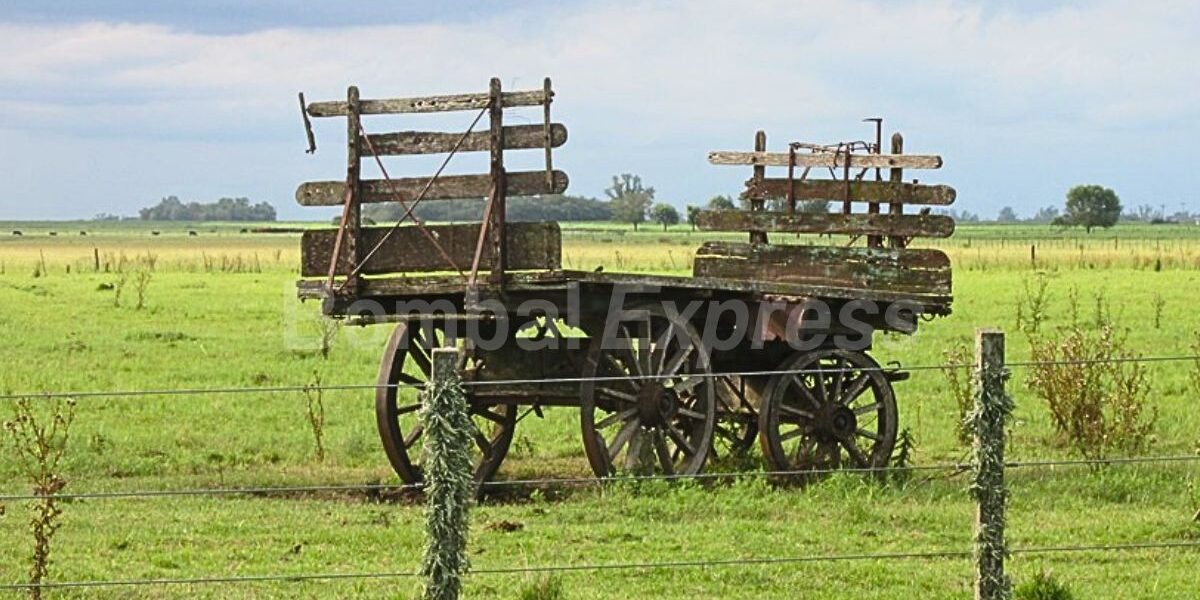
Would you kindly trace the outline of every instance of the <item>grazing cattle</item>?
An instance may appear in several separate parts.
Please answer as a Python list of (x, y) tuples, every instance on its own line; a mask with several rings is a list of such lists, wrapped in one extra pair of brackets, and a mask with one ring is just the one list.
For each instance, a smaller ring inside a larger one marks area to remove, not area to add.
[(15, 230), (11, 232), (13, 236), (23, 236), (23, 234), (21, 231)]
[(192, 231), (188, 231), (188, 235), (191, 237), (196, 237), (198, 236), (198, 232), (193, 230)]

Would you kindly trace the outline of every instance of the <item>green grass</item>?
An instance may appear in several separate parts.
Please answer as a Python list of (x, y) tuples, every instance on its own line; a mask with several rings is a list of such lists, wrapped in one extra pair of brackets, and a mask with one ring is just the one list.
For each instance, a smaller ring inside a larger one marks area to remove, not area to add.
[[(15, 239), (0, 228), (0, 392), (304, 385), (318, 372), (325, 383), (371, 383), (387, 331), (381, 327), (344, 330), (327, 361), (314, 352), (318, 307), (294, 300), (297, 236), (241, 234), (235, 224), (190, 238), (187, 225), (151, 237), (148, 226), (50, 238), (30, 224), (12, 225), (28, 234)], [(835, 477), (804, 490), (775, 489), (754, 478), (728, 486), (648, 485), (549, 493), (482, 506), (475, 511), (471, 553), (476, 568), (970, 549), (972, 514), (964, 475), (918, 473), (907, 486), (880, 486), (853, 476)], [(423, 529), (420, 505), (374, 502), (358, 494), (330, 493), (277, 498), (183, 498), (74, 501), (64, 506), (63, 527), (53, 545), (52, 577), (57, 580), (340, 572), (412, 572), (420, 562)], [(80, 399), (64, 466), (69, 491), (165, 489), (245, 485), (356, 484), (394, 481), (376, 439), (371, 392), (326, 392), (326, 459), (316, 462), (301, 393), (264, 393)], [(943, 244), (955, 260), (955, 313), (923, 326), (917, 336), (879, 336), (876, 358), (912, 366), (941, 364), (943, 350), (985, 325), (1007, 329), (1010, 361), (1028, 358), (1028, 344), (1014, 327), (1016, 298), (1024, 283), (1040, 271), (1050, 276), (1050, 329), (1065, 322), (1067, 289), (1077, 288), (1086, 319), (1098, 292), (1106, 294), (1118, 324), (1129, 328), (1131, 345), (1147, 356), (1188, 354), (1191, 333), (1200, 329), (1193, 291), (1200, 288), (1200, 243), (1192, 228), (1129, 227), (1065, 238), (1047, 228), (965, 227)], [(1200, 540), (1200, 524), (1190, 521), (1200, 504), (1197, 463), (1088, 469), (1075, 467), (1013, 472), (1009, 538), (1014, 546)], [(961, 597), (970, 594), (971, 562), (962, 558), (563, 573), (565, 598), (652, 597)], [(1148, 550), (1133, 552), (1016, 556), (1009, 567), (1018, 582), (1049, 568), (1080, 597), (1191, 598), (1200, 554), (1193, 550)], [(594, 224), (564, 228), (567, 266), (687, 273), (693, 249), (708, 235), (646, 226), (639, 233)], [(562, 408), (522, 422), (501, 478), (587, 476), (575, 412)], [(956, 408), (938, 371), (918, 371), (897, 386), (902, 422), (917, 437), (916, 464), (963, 460), (966, 450), (955, 439)], [(1150, 364), (1158, 422), (1151, 454), (1196, 452), (1200, 428), (1186, 363)], [(415, 595), (415, 580), (112, 589), (101, 595), (236, 597), (248, 595), (352, 596)], [(1066, 457), (1070, 451), (1054, 437), (1045, 407), (1025, 389), (1023, 371), (1016, 367), (1009, 387), (1017, 402), (1009, 454), (1016, 458)], [(121, 307), (113, 307), (114, 273), (92, 272), (93, 247), (113, 263), (153, 255), (157, 262), (144, 310), (135, 310), (128, 287)], [(31, 544), (23, 503), (9, 503), (0, 522), (0, 582), (22, 581)], [(477, 575), (467, 578), (470, 597), (513, 597), (537, 583), (536, 575)], [(26, 493), (8, 448), (0, 457), (0, 491)], [(1151, 326), (1154, 296), (1165, 299), (1162, 329)], [(1040, 263), (1029, 262), (1027, 234), (1039, 246)], [(31, 276), (44, 260), (48, 273)], [(95, 596), (81, 591), (54, 596)]]

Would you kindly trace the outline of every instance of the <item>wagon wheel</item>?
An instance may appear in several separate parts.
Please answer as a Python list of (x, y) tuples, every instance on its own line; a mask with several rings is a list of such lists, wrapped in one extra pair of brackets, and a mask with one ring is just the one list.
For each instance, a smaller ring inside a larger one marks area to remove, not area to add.
[(842, 468), (872, 469), (885, 467), (890, 459), (897, 435), (897, 411), (891, 383), (875, 361), (863, 353), (832, 349), (795, 354), (779, 367), (779, 371), (804, 372), (775, 374), (768, 385), (759, 418), (760, 443), (770, 469), (774, 471), (823, 471)]
[(722, 375), (716, 378), (717, 416), (712, 443), (714, 458), (743, 457), (751, 450), (758, 431), (758, 418), (757, 413), (745, 392), (745, 383), (741, 377), (734, 375)]
[(710, 450), (716, 416), (716, 403), (711, 365), (707, 351), (694, 327), (688, 322), (669, 317), (657, 305), (648, 309), (623, 311), (616, 316), (615, 336), (606, 340), (604, 335), (594, 336), (582, 373), (584, 381), (581, 387), (581, 424), (585, 451), (596, 476), (607, 477), (620, 473), (645, 474), (695, 474), (701, 471)]
[[(393, 468), (403, 481), (410, 484), (422, 482), (421, 441), (423, 427), (419, 419), (420, 387), (430, 379), (432, 348), (450, 345), (446, 340), (445, 324), (440, 322), (425, 326), (415, 323), (400, 323), (391, 335), (381, 363), (376, 394), (376, 412), (378, 428), (385, 451)], [(475, 465), (474, 477), (477, 482), (487, 481), (496, 473), (508, 450), (516, 424), (517, 408), (511, 404), (485, 404), (474, 399), (469, 385), (466, 391), (473, 429)], [(479, 358), (468, 359), (465, 378), (486, 368), (486, 364)]]

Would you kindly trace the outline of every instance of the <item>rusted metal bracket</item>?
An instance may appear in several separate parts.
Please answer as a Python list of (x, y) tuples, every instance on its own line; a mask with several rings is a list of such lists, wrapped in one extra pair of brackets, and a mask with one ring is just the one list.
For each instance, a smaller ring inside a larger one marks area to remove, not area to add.
[[(348, 220), (350, 216), (353, 199), (353, 182), (357, 177), (355, 165), (350, 165), (347, 170), (347, 182), (343, 205), (343, 210), (339, 222), (339, 226), (331, 257), (328, 278), (328, 288), (330, 292), (334, 292), (334, 285), (338, 264), (341, 259), (342, 248), (347, 230)], [(344, 285), (336, 291), (340, 292)], [(356, 265), (351, 265), (352, 270)]]
[(298, 97), (308, 145), (308, 147), (305, 152), (308, 154), (314, 154), (317, 148), (311, 122), (307, 110), (307, 106), (303, 92), (299, 92)]
[(796, 162), (796, 151), (797, 147), (794, 143), (789, 145), (788, 176), (787, 202), (788, 206), (788, 214), (795, 214), (796, 202), (794, 187), (794, 170)]

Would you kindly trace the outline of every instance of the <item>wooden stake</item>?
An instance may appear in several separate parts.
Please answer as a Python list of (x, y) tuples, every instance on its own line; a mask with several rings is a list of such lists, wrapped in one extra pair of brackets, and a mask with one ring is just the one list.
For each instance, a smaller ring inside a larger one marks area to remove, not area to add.
[(975, 528), (975, 557), (976, 561), (975, 600), (1005, 600), (1011, 597), (1009, 580), (1005, 573), (1004, 562), (1008, 553), (1005, 540), (1005, 518), (1007, 494), (1004, 477), (1005, 426), (1012, 409), (1012, 403), (1005, 391), (1005, 345), (1003, 332), (993, 329), (978, 329), (976, 334), (975, 385), (975, 406), (968, 423), (974, 433), (974, 464), (976, 468), (970, 491), (977, 503), (977, 516)]
[[(754, 143), (755, 152), (766, 152), (766, 135), (764, 130), (757, 130)], [(768, 234), (764, 231), (749, 231), (749, 240), (751, 243), (768, 244)], [(753, 168), (753, 173), (752, 177), (756, 187), (762, 183), (765, 178), (765, 166), (756, 164)], [(764, 200), (755, 194), (751, 194), (749, 200), (752, 211), (759, 211), (763, 210)]]

